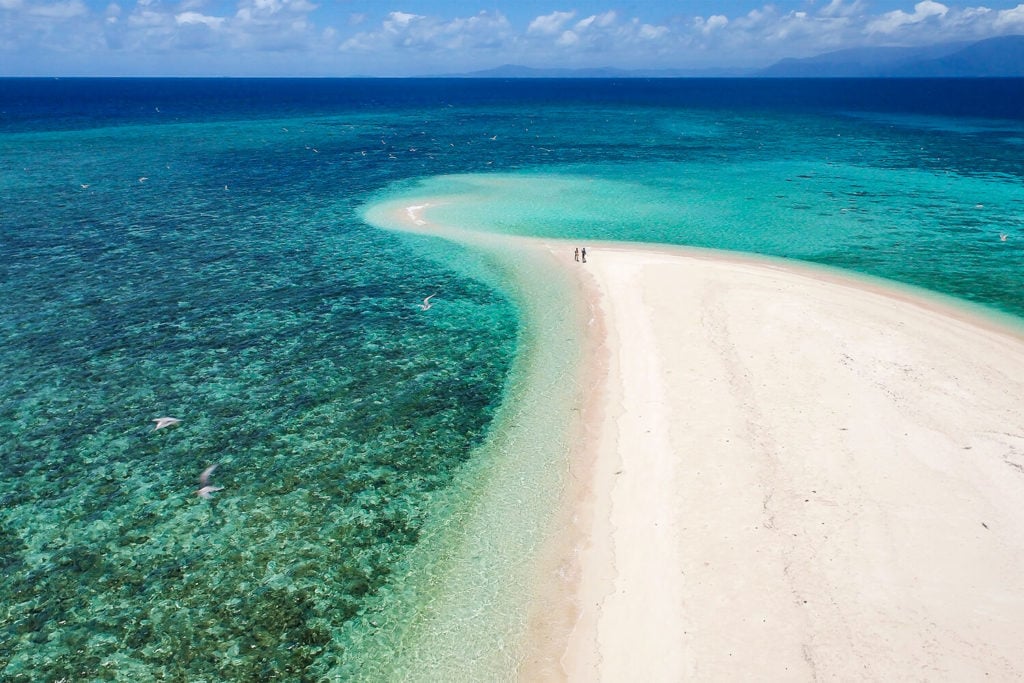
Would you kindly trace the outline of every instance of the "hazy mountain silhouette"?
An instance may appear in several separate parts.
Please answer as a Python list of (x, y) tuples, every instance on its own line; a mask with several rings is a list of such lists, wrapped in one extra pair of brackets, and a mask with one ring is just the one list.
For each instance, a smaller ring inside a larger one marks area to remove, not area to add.
[(681, 69), (623, 69), (607, 67), (581, 68), (538, 68), (508, 64), (489, 69), (465, 73), (448, 74), (447, 77), (474, 78), (621, 78), (750, 77), (805, 78), (968, 77), (1024, 77), (1024, 36), (1015, 35), (992, 38), (974, 42), (943, 43), (919, 47), (895, 47), (851, 48), (806, 58), (788, 58), (762, 70), (748, 70), (723, 68)]
[(750, 75), (749, 70), (725, 69), (623, 69), (608, 67), (578, 68), (538, 68), (507, 64), (498, 67), (466, 73), (448, 74), (447, 77), (484, 78), (667, 78), (690, 77), (724, 77)]
[(777, 77), (1024, 77), (1024, 36), (1003, 36), (970, 43), (950, 43), (912, 48), (857, 48), (838, 51), (801, 59), (786, 59), (758, 72), (758, 76)]

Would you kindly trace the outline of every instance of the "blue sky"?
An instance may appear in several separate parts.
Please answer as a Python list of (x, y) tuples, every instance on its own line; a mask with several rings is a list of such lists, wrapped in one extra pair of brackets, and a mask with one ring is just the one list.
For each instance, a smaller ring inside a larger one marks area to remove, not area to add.
[(929, 0), (781, 0), (769, 3), (754, 0), (381, 0), (0, 0), (0, 75), (81, 75), (396, 76), (466, 72), (512, 63), (531, 66), (701, 69), (711, 67), (742, 68), (765, 66), (784, 57), (802, 57), (852, 46), (908, 46), (1024, 33), (1024, 2), (983, 0), (971, 5)]

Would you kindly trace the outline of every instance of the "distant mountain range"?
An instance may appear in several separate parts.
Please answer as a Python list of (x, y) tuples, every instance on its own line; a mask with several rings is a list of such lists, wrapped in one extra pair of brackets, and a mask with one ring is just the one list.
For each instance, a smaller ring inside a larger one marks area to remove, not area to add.
[(753, 75), (767, 77), (1020, 77), (1024, 77), (1024, 36), (1004, 36), (971, 43), (948, 43), (916, 48), (858, 48), (838, 51), (803, 59), (785, 59)]
[(1004, 36), (973, 42), (946, 43), (914, 48), (888, 47), (847, 49), (806, 58), (785, 59), (762, 70), (712, 69), (660, 69), (632, 70), (609, 68), (572, 69), (568, 68), (538, 68), (510, 65), (469, 73), (451, 74), (450, 77), (485, 78), (644, 78), (727, 77), (806, 78), (897, 78), (956, 77), (974, 78), (995, 77), (1024, 77), (1024, 36)]
[(517, 65), (503, 65), (495, 68), (467, 73), (451, 74), (446, 77), (487, 78), (660, 78), (751, 76), (750, 70), (725, 69), (620, 69), (609, 67), (581, 68), (536, 68)]

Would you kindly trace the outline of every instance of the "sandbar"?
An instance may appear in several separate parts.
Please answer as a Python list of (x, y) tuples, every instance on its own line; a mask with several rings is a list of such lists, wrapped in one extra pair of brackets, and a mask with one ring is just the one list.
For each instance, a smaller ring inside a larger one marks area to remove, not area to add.
[(587, 480), (571, 491), (559, 573), (546, 578), (571, 605), (568, 632), (542, 628), (520, 678), (580, 681), (781, 680), (1021, 680), (1024, 674), (1024, 470), (1024, 339), (1017, 330), (930, 299), (801, 266), (678, 249), (589, 244), (587, 264), (573, 261), (573, 245), (549, 243), (590, 291), (599, 357), (587, 367), (603, 375), (583, 406), (588, 435), (573, 458), (586, 463)]
[(580, 335), (587, 357), (580, 367), (576, 435), (566, 459), (564, 499), (539, 565), (517, 674), (520, 680), (616, 681), (1024, 680), (1024, 458), (1024, 330), (926, 294), (797, 263), (657, 245), (591, 243), (585, 265), (572, 257), (580, 243), (488, 235), (432, 224), (424, 213), (438, 198), (391, 212), (404, 229), (487, 243), (525, 256), (546, 251), (577, 277), (583, 309)]

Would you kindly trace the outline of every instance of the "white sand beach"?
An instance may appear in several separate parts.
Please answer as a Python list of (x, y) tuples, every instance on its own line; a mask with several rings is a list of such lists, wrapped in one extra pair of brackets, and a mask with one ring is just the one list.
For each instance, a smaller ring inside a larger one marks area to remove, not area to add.
[(1015, 331), (921, 300), (802, 268), (624, 245), (590, 245), (587, 265), (573, 262), (572, 245), (550, 244), (589, 286), (600, 347), (590, 371), (602, 374), (585, 410), (589, 436), (575, 457), (586, 478), (574, 491), (572, 522), (559, 576), (548, 577), (571, 602), (572, 627), (564, 641), (547, 630), (522, 676), (575, 681), (783, 680), (1021, 680), (1024, 674), (1024, 443), (1024, 339)]
[[(679, 248), (590, 243), (587, 264), (573, 261), (573, 243), (496, 237), (522, 256), (547, 251), (576, 274), (590, 310), (580, 335), (590, 355), (580, 382), (580, 437), (570, 459), (562, 521), (539, 571), (537, 594), (519, 672), (520, 680), (608, 681), (1024, 680), (1024, 443), (1024, 333), (937, 298), (800, 264)], [(423, 220), (424, 203), (404, 210), (406, 229), (465, 237), (459, 230)]]

